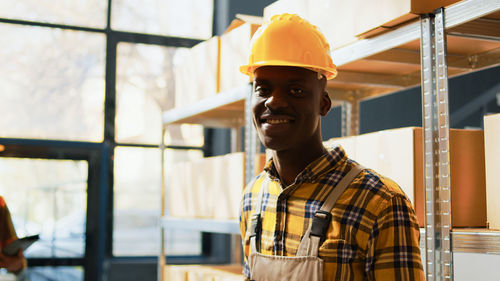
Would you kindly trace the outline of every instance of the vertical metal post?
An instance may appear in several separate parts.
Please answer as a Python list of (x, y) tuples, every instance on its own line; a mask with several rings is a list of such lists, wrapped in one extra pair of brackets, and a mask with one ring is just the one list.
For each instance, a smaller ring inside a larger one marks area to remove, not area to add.
[(251, 103), (252, 95), (252, 89), (248, 94), (245, 100), (245, 162), (245, 184), (248, 184), (253, 178), (255, 174), (255, 157), (257, 153), (260, 144), (257, 139), (256, 131), (253, 124), (252, 111), (252, 101)]
[(239, 128), (231, 128), (231, 152), (238, 152), (242, 151), (241, 142), (242, 138), (241, 129)]
[(453, 260), (451, 240), (452, 217), (451, 214), (451, 188), (450, 165), (450, 149), (449, 142), (450, 138), (449, 123), (449, 105), (448, 78), (446, 54), (446, 40), (444, 16), (444, 9), (442, 8), (436, 12), (434, 26), (436, 59), (435, 63), (436, 67), (436, 93), (438, 136), (438, 145), (439, 153), (438, 157), (439, 163), (439, 207), (441, 223), (440, 227), (441, 237), (441, 252), (442, 264), (441, 264), (443, 280), (453, 280)]
[(162, 130), (160, 146), (161, 154), (161, 183), (160, 212), (160, 222), (159, 220), (160, 228), (160, 253), (158, 261), (157, 280), (164, 281), (165, 275), (165, 269), (166, 263), (165, 254), (166, 256), (165, 249), (165, 229), (162, 222), (165, 215), (166, 206), (165, 205), (166, 201), (165, 178), (165, 146), (164, 141), (166, 130), (166, 126), (162, 126)]
[(449, 128), (448, 95), (448, 80), (446, 58), (446, 46), (444, 30), (444, 10), (440, 9), (435, 16), (429, 15), (422, 16), (421, 23), (421, 66), (422, 84), (424, 160), (425, 194), (425, 239), (426, 273), (428, 281), (453, 280), (451, 237), (451, 202), (449, 158)]
[(343, 137), (350, 136), (351, 134), (351, 123), (352, 119), (351, 117), (352, 111), (352, 107), (350, 102), (344, 101), (343, 101), (341, 105), (341, 136)]
[(358, 91), (355, 91), (353, 96), (353, 100), (351, 102), (351, 122), (350, 131), (350, 135), (354, 136), (355, 135), (359, 135), (360, 129), (360, 101), (358, 97)]
[[(242, 249), (241, 236), (236, 234), (231, 234), (231, 243), (230, 260), (232, 264), (239, 264), (241, 259)], [(231, 128), (231, 152), (240, 152), (242, 148), (241, 145), (242, 137), (242, 133), (241, 128), (235, 127), (237, 128)]]

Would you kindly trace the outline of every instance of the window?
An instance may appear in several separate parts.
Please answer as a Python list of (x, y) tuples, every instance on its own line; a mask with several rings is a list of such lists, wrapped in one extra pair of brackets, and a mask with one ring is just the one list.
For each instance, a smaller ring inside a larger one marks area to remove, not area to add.
[(0, 18), (4, 18), (25, 20), (42, 22), (60, 24), (98, 28), (106, 28), (107, 4), (108, 1), (100, 0), (21, 0), (2, 0), (0, 3)]
[(144, 33), (164, 35), (179, 37), (185, 37), (201, 39), (209, 39), (212, 35), (213, 1), (207, 0), (186, 0), (182, 1), (174, 0), (146, 0), (142, 1), (130, 0), (114, 0), (112, 6), (112, 29)]
[[(120, 259), (108, 259), (109, 255), (120, 257), (154, 256), (145, 260), (154, 263), (159, 252), (159, 231), (161, 168), (161, 154), (159, 146), (162, 140), (162, 112), (173, 107), (172, 61), (178, 51), (212, 35), (213, 0), (176, 1), (150, 0), (143, 1), (117, 0), (6, 0), (0, 2), (0, 61), (0, 113), (0, 194), (5, 196), (12, 211), (19, 237), (40, 232), (41, 240), (25, 251), (30, 263), (28, 275), (29, 280), (100, 280), (107, 278), (104, 264), (110, 264), (109, 272)], [(195, 125), (168, 126), (164, 141), (168, 145), (186, 148), (175, 152), (167, 148), (167, 168), (169, 163), (202, 156), (203, 127)], [(168, 231), (165, 236), (168, 255), (210, 260), (214, 254), (201, 244), (211, 235), (194, 232)], [(112, 215), (114, 225), (107, 225)]]
[(85, 227), (87, 203), (87, 176), (88, 166), (86, 161), (36, 159), (0, 157), (0, 193), (4, 198), (9, 208), (18, 237), (40, 234), (40, 240), (33, 244), (25, 253), (27, 258), (83, 257), (85, 246)]
[[(117, 51), (117, 103), (116, 126), (116, 142), (121, 143), (159, 144), (161, 140), (162, 125), (161, 118), (162, 111), (174, 108), (175, 88), (172, 69), (174, 56), (180, 48), (122, 42), (118, 44)], [(183, 124), (168, 126), (165, 143), (175, 145), (203, 146), (203, 126)]]
[(0, 33), (3, 37), (0, 41), (0, 62), (0, 91), (1, 95), (0, 110), (2, 114), (0, 121), (0, 137), (42, 139), (72, 140), (98, 142), (103, 140), (104, 122), (104, 98), (105, 36), (101, 34), (78, 31), (0, 23)]

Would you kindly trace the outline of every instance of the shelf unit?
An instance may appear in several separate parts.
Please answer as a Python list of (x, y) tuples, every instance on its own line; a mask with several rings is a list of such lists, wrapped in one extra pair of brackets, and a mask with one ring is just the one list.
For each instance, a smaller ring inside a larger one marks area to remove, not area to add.
[[(453, 280), (453, 252), (500, 254), (500, 232), (483, 229), (451, 229), (449, 166), (449, 143), (448, 78), (500, 65), (500, 0), (464, 0), (420, 19), (374, 37), (361, 40), (332, 52), (333, 61), (338, 65), (339, 74), (337, 78), (328, 82), (328, 90), (338, 105), (342, 104), (342, 135), (356, 135), (359, 131), (359, 104), (361, 100), (386, 94), (421, 85), (423, 90), (423, 115), (425, 163), (426, 212), (426, 226), (421, 231), (421, 246), (428, 280)], [(230, 91), (218, 94), (187, 107), (168, 111), (163, 114), (164, 127), (170, 124), (189, 123), (215, 127), (233, 128), (234, 140), (240, 140), (238, 127), (245, 126), (245, 150), (248, 155), (255, 155), (257, 150), (257, 138), (251, 122), (250, 99), (251, 87), (247, 85)], [(238, 234), (238, 221), (184, 220), (165, 217), (165, 187), (162, 179), (162, 238), (164, 229), (170, 227)], [(253, 157), (246, 157), (246, 179), (252, 178)], [(165, 263), (165, 251), (162, 243), (159, 261), (160, 273)]]
[[(245, 158), (245, 179), (246, 183), (253, 178), (254, 174), (255, 157), (249, 157), (257, 154), (258, 148), (257, 137), (251, 119), (251, 105), (250, 101), (251, 93), (251, 85), (248, 84), (225, 92), (218, 93), (188, 106), (167, 111), (162, 114), (163, 131), (162, 136), (164, 136), (167, 125), (178, 124), (199, 124), (207, 127), (224, 128), (231, 128), (231, 152), (242, 151), (240, 146), (242, 137), (241, 127), (244, 127), (246, 157)], [(166, 229), (180, 229), (204, 232), (232, 234), (232, 240), (231, 246), (234, 250), (230, 261), (237, 262), (241, 257), (239, 248), (241, 244), (239, 236), (240, 232), (239, 221), (233, 220), (200, 219), (196, 218), (189, 219), (172, 217), (166, 216), (166, 196), (164, 170), (164, 150), (165, 146), (162, 142), (162, 180), (161, 203), (161, 217), (160, 221), (161, 231), (161, 243), (159, 260), (158, 265), (158, 280), (164, 280), (164, 266), (166, 265), (165, 254), (164, 235)]]

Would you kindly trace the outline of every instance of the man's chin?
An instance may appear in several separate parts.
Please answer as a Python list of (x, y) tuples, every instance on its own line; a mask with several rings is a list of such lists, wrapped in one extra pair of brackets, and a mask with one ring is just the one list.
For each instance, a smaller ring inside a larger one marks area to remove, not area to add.
[(275, 151), (281, 151), (286, 150), (290, 148), (287, 142), (286, 141), (282, 141), (275, 140), (271, 141), (266, 141), (262, 142), (263, 146), (267, 149)]

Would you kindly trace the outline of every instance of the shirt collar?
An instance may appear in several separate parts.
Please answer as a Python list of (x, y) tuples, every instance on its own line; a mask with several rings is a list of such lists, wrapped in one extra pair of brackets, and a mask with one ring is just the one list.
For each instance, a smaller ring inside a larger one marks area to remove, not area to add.
[[(343, 148), (339, 145), (329, 149), (329, 151), (314, 161), (309, 164), (296, 178), (295, 183), (304, 182), (313, 182), (319, 177), (329, 171), (333, 169), (341, 163), (347, 160), (347, 156)], [(279, 176), (273, 163), (272, 157), (267, 163), (264, 168), (264, 169), (273, 180), (279, 179)]]

